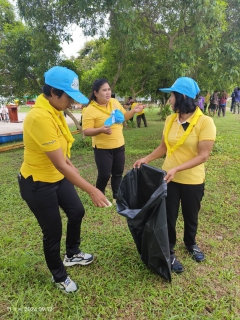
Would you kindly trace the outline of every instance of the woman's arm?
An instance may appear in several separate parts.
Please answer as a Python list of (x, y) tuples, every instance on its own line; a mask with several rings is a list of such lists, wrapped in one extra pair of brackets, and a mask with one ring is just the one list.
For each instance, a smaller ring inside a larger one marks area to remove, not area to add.
[(198, 143), (198, 155), (190, 160), (174, 168), (170, 169), (164, 179), (165, 180), (168, 182), (170, 182), (174, 177), (174, 176), (177, 172), (192, 168), (197, 166), (207, 161), (207, 159), (208, 159), (213, 146), (214, 142), (213, 140), (203, 140)]
[(95, 136), (100, 134), (101, 133), (108, 134), (109, 136), (112, 132), (110, 127), (108, 126), (103, 126), (99, 128), (89, 128), (84, 130), (83, 132), (85, 136)]
[(66, 163), (72, 167), (78, 174), (80, 174), (78, 169), (73, 165), (69, 158), (66, 158)]
[(73, 165), (69, 159), (65, 160), (63, 154), (62, 149), (60, 148), (54, 151), (46, 152), (46, 154), (49, 158), (57, 170), (61, 173), (73, 184), (89, 194), (95, 206), (102, 207), (108, 206), (108, 202), (106, 198), (103, 193), (88, 182), (78, 174), (76, 173), (76, 169)]
[(137, 105), (132, 109), (128, 111), (126, 111), (126, 114), (125, 112), (124, 117), (126, 121), (130, 119), (134, 116), (134, 114), (142, 111), (144, 107), (143, 105), (139, 104)]
[(140, 168), (141, 164), (146, 164), (161, 157), (166, 154), (167, 149), (164, 140), (164, 135), (162, 138), (161, 144), (151, 153), (145, 157), (137, 160), (134, 164), (133, 167), (136, 168)]

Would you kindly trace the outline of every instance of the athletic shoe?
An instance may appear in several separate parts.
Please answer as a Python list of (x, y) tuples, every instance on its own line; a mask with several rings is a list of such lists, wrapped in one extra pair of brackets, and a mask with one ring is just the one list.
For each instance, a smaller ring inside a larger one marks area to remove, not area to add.
[(71, 257), (67, 257), (67, 255), (65, 255), (63, 262), (64, 266), (69, 267), (67, 266), (72, 266), (77, 264), (82, 265), (87, 265), (93, 262), (94, 257), (93, 256), (93, 255), (81, 252), (78, 252), (80, 253), (74, 255)]
[(78, 287), (76, 283), (70, 279), (69, 275), (64, 282), (56, 282), (52, 276), (52, 280), (51, 280), (57, 288), (61, 290), (65, 293), (69, 294), (70, 293), (76, 292), (78, 289)]
[(192, 257), (195, 261), (200, 262), (204, 261), (205, 257), (204, 258), (204, 254), (197, 245), (192, 245), (194, 246), (187, 247), (188, 252), (192, 255)]
[(184, 269), (182, 265), (176, 258), (174, 254), (171, 254), (170, 258), (171, 262), (171, 271), (177, 273), (181, 273), (185, 270)]

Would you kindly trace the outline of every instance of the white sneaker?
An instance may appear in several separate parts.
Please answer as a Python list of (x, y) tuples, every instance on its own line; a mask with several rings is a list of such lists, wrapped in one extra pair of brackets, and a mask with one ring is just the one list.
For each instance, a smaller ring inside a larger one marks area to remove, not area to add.
[(80, 253), (76, 254), (69, 258), (68, 258), (66, 254), (63, 261), (64, 266), (69, 267), (67, 266), (72, 266), (77, 264), (82, 265), (87, 265), (93, 262), (94, 258), (93, 255), (81, 252), (78, 252)]
[(70, 279), (69, 275), (64, 282), (55, 282), (54, 278), (52, 276), (52, 281), (57, 288), (63, 291), (68, 294), (68, 293), (72, 293), (77, 291), (78, 289), (78, 287), (76, 283)]

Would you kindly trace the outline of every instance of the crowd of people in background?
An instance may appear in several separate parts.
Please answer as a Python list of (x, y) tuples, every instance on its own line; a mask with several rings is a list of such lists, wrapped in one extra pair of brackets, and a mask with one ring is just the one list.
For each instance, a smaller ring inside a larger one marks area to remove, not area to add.
[[(199, 108), (206, 114), (207, 113), (209, 114), (207, 115), (214, 117), (216, 113), (218, 117), (222, 117), (221, 116), (225, 117), (226, 113), (226, 111), (227, 101), (229, 97), (227, 92), (225, 90), (219, 91), (220, 90), (215, 90), (212, 94), (208, 93), (204, 96), (200, 95), (198, 101)], [(235, 114), (236, 113), (240, 114), (240, 87), (236, 87), (232, 92), (231, 94), (231, 98), (230, 111)]]
[(221, 91), (215, 90), (212, 94), (208, 93), (204, 96), (200, 95), (198, 99), (198, 105), (202, 112), (206, 114), (208, 110), (208, 115), (214, 117), (216, 113), (220, 118), (221, 113), (223, 117), (225, 117), (226, 111), (226, 105), (228, 97), (227, 91), (223, 90)]

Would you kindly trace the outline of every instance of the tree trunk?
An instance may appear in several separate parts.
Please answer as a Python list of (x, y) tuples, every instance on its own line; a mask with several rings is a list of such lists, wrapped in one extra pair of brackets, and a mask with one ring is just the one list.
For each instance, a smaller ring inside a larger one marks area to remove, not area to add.
[(79, 133), (83, 134), (82, 131), (82, 127), (81, 127), (79, 122), (78, 121), (68, 109), (67, 108), (66, 113), (73, 121), (79, 131)]

